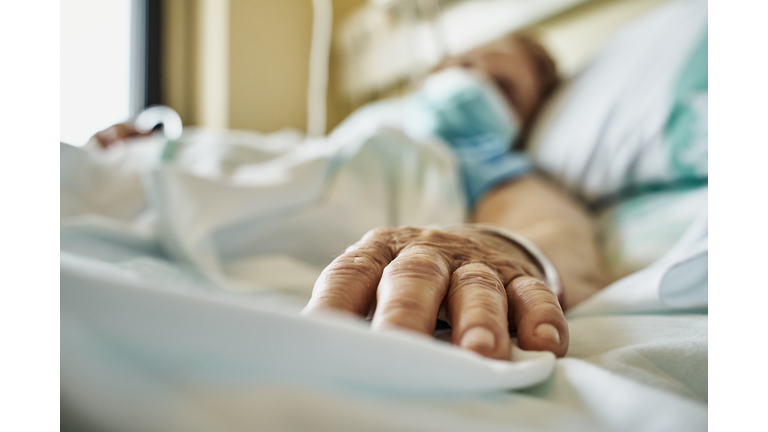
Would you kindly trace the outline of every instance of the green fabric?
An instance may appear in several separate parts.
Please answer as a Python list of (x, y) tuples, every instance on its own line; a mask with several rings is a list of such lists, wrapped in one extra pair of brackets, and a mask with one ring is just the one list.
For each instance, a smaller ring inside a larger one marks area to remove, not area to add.
[(705, 31), (703, 37), (693, 51), (678, 80), (673, 97), (673, 108), (666, 129), (665, 137), (670, 149), (670, 158), (672, 167), (681, 178), (698, 178), (707, 177), (707, 105), (708, 83), (708, 31)]
[(708, 187), (688, 185), (675, 188), (640, 194), (613, 204), (599, 212), (599, 236), (608, 266), (615, 278), (622, 277), (646, 267), (666, 254), (681, 238), (694, 221), (707, 207)]

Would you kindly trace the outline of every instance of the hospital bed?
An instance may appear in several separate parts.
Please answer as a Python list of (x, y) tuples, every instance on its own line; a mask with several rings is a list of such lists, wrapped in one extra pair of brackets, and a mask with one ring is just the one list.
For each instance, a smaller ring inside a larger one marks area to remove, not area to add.
[[(571, 343), (565, 358), (513, 348), (511, 362), (490, 361), (447, 344), (445, 332), (431, 338), (398, 331), (369, 332), (366, 323), (343, 316), (299, 317), (320, 269), (371, 227), (457, 223), (467, 216), (452, 154), (440, 142), (415, 144), (394, 130), (383, 128), (369, 111), (362, 111), (323, 139), (307, 139), (295, 130), (267, 134), (186, 129), (178, 141), (157, 135), (101, 156), (62, 144), (61, 271), (61, 376), (63, 429), (131, 431), (342, 430), (527, 430), (624, 431), (705, 430), (707, 426), (707, 189), (700, 183), (602, 208), (602, 231), (618, 281), (567, 313)], [(544, 171), (574, 173), (573, 159), (550, 158), (557, 135), (573, 133), (568, 118), (588, 82), (576, 56), (563, 62), (568, 80), (543, 113), (532, 135), (531, 154)], [(679, 0), (651, 11), (706, 21), (706, 3)], [(556, 179), (588, 200), (604, 193), (576, 174)], [(538, 24), (544, 40), (558, 41), (555, 18)], [(561, 28), (575, 29), (579, 20), (558, 9)], [(598, 8), (585, 16), (619, 14)], [(591, 176), (611, 171), (590, 165)], [(637, 221), (656, 220), (656, 229)]]

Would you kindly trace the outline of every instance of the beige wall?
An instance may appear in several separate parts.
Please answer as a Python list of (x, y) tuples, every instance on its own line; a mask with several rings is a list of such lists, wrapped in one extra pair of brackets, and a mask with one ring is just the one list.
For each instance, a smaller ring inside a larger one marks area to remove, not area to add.
[[(165, 0), (164, 81), (166, 103), (179, 112), (185, 125), (219, 126), (268, 132), (291, 126), (303, 131), (306, 127), (307, 93), (312, 23), (312, 0)], [(328, 103), (328, 124), (329, 130), (344, 118), (350, 111), (349, 105), (340, 94), (334, 73), (337, 69), (332, 52), (330, 71)], [(367, 0), (333, 0), (335, 25), (359, 5), (364, 4)], [(225, 17), (211, 16), (211, 10), (226, 13)], [(210, 59), (221, 59), (212, 64)]]
[(284, 0), (270, 1), (230, 0), (230, 15), (229, 128), (250, 129), (268, 132), (288, 126), (304, 130), (306, 126), (306, 104), (312, 20), (311, 2), (307, 0)]
[[(167, 103), (179, 112), (185, 125), (215, 126), (271, 132), (287, 126), (306, 130), (307, 93), (312, 25), (312, 0), (165, 0), (165, 94)], [(533, 26), (530, 30), (538, 34), (559, 62), (565, 75), (572, 73), (591, 55), (605, 37), (629, 19), (667, 0), (597, 0)], [(329, 131), (355, 108), (341, 91), (338, 54), (332, 49), (329, 76), (327, 124)], [(333, 0), (335, 26), (367, 0)]]

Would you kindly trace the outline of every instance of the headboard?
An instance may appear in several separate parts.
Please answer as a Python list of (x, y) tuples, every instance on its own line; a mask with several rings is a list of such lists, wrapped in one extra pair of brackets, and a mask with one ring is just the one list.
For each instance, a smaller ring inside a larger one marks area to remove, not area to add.
[(350, 15), (338, 28), (335, 41), (340, 67), (341, 90), (353, 109), (366, 102), (406, 91), (435, 65), (446, 57), (460, 54), (513, 32), (523, 31), (532, 35), (548, 49), (557, 62), (560, 75), (566, 77), (576, 72), (590, 57), (605, 38), (624, 23), (668, 0), (370, 0), (367, 4)]

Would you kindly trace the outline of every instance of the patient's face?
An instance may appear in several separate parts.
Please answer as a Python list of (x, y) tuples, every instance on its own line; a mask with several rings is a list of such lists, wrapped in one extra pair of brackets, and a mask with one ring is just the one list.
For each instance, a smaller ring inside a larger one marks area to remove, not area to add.
[(513, 35), (494, 43), (484, 46), (461, 56), (450, 60), (441, 65), (438, 69), (451, 66), (459, 66), (476, 69), (494, 79), (504, 94), (506, 99), (510, 106), (518, 115), (524, 125), (528, 124), (556, 82), (556, 75), (554, 63), (543, 48), (531, 40), (517, 35)]

